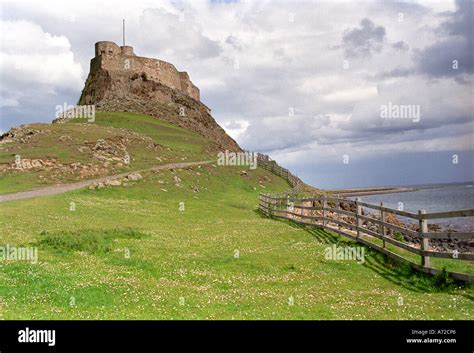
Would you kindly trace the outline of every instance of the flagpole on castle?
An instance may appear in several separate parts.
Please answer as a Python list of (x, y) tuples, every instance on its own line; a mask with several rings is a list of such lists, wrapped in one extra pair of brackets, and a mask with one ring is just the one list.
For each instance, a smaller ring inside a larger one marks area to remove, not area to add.
[(125, 19), (123, 19), (123, 46), (125, 46)]

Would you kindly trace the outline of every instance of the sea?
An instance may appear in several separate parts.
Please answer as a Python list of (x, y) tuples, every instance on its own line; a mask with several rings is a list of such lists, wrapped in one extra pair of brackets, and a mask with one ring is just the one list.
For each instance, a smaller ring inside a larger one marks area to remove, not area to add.
[[(425, 209), (427, 213), (435, 212), (474, 209), (474, 182), (466, 183), (437, 184), (417, 185), (406, 185), (402, 187), (416, 188), (416, 191), (397, 193), (360, 196), (361, 201), (378, 205), (382, 202), (386, 207), (398, 209), (401, 204), (404, 211), (416, 213), (421, 209)], [(437, 219), (430, 220), (427, 222), (438, 224), (443, 230), (450, 229), (458, 231), (474, 231), (474, 217), (461, 217), (457, 218)], [(401, 220), (408, 223), (416, 222), (416, 220), (411, 220), (403, 217)], [(355, 197), (350, 198), (355, 200)]]

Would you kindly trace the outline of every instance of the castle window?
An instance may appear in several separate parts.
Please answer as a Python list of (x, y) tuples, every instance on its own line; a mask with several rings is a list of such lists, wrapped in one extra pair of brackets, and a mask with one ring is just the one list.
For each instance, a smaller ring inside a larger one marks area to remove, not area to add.
[(105, 53), (105, 51), (103, 49), (101, 52), (101, 55), (104, 55)]

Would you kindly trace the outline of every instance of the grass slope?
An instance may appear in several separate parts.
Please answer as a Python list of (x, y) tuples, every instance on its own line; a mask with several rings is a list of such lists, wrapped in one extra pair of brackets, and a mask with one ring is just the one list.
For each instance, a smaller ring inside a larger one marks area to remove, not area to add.
[[(239, 168), (206, 166), (144, 174), (144, 179), (128, 187), (116, 187), (94, 191), (85, 189), (55, 196), (10, 202), (0, 204), (2, 244), (39, 246), (39, 264), (0, 261), (0, 318), (5, 319), (472, 319), (474, 314), (473, 287), (438, 290), (425, 277), (413, 276), (405, 269), (385, 264), (383, 257), (370, 252), (363, 265), (347, 261), (329, 261), (324, 258), (325, 248), (334, 243), (351, 244), (336, 236), (322, 231), (310, 231), (288, 223), (266, 218), (256, 211), (259, 191), (282, 191), (288, 187), (282, 180), (258, 168), (241, 177)], [(182, 179), (182, 187), (174, 185), (175, 175)], [(184, 202), (185, 210), (179, 211), (179, 202)], [(72, 200), (75, 204), (75, 211), (69, 211)], [(258, 186), (261, 179), (266, 188)]]
[[(241, 168), (206, 166), (177, 170), (144, 173), (144, 179), (129, 185), (96, 190), (84, 189), (54, 196), (0, 203), (0, 246), (37, 246), (40, 263), (34, 264), (22, 261), (0, 261), (0, 319), (470, 319), (474, 316), (473, 287), (438, 289), (433, 280), (413, 274), (406, 268), (386, 263), (382, 256), (369, 251), (363, 266), (353, 262), (324, 260), (325, 249), (332, 244), (353, 244), (333, 234), (316, 230), (307, 230), (292, 224), (263, 217), (256, 209), (259, 191), (282, 191), (289, 187), (284, 181), (261, 169), (240, 176)], [(146, 142), (132, 139), (127, 147), (132, 158), (129, 166), (112, 165), (102, 170), (108, 175), (176, 162), (215, 159), (211, 144), (200, 136), (155, 118), (133, 113), (97, 113), (94, 125), (75, 120), (63, 124), (35, 124), (30, 127), (42, 131), (24, 143), (16, 142), (1, 144), (0, 163), (12, 163), (16, 154), (26, 158), (55, 158), (62, 164), (78, 162), (100, 164), (78, 150), (85, 140), (114, 139), (132, 132), (145, 136), (161, 146), (158, 150), (147, 149)], [(25, 172), (1, 172), (0, 191), (4, 193), (78, 180), (76, 173), (55, 175), (47, 169)], [(176, 185), (176, 177), (182, 178), (181, 186)], [(184, 211), (180, 210), (180, 202), (184, 202)], [(71, 201), (76, 207), (71, 212)]]

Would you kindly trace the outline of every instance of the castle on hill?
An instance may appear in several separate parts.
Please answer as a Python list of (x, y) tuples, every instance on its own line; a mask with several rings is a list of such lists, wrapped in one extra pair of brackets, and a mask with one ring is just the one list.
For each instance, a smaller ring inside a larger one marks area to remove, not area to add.
[(90, 73), (93, 74), (101, 70), (105, 70), (109, 72), (126, 73), (131, 77), (138, 75), (148, 80), (158, 82), (173, 89), (180, 91), (185, 94), (194, 99), (200, 102), (200, 91), (191, 81), (187, 72), (181, 72), (177, 70), (173, 64), (161, 60), (136, 56), (131, 46), (119, 46), (115, 43), (110, 41), (100, 41), (95, 44), (95, 56), (91, 61)]
[(119, 46), (113, 42), (107, 41), (100, 41), (95, 44), (95, 54), (90, 63), (90, 71), (78, 102), (78, 106), (94, 106), (94, 111), (113, 112), (128, 112), (139, 113), (152, 116), (190, 130), (212, 141), (212, 149), (218, 150), (241, 151), (240, 147), (217, 123), (211, 115), (211, 109), (200, 100), (200, 91), (191, 81), (187, 73), (178, 71), (173, 64), (157, 59), (137, 56), (131, 46)]

